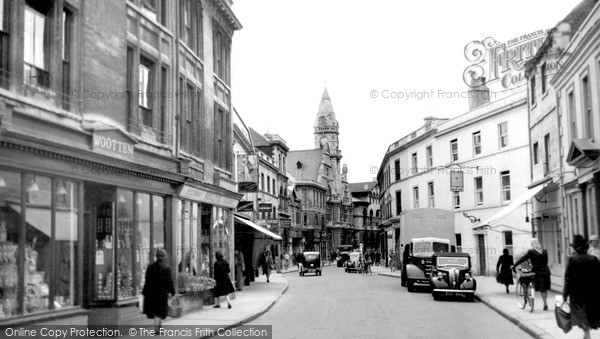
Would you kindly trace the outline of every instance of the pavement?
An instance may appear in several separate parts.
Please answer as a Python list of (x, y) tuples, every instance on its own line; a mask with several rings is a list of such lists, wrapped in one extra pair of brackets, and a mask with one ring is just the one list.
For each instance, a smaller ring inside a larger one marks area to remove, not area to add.
[[(541, 338), (545, 339), (556, 338), (582, 338), (583, 332), (580, 328), (576, 327), (566, 334), (557, 326), (554, 311), (555, 296), (563, 294), (557, 291), (549, 291), (547, 299), (549, 310), (543, 312), (543, 302), (540, 295), (537, 291), (534, 306), (534, 311), (531, 313), (518, 307), (515, 292), (515, 284), (509, 287), (510, 294), (506, 294), (504, 285), (500, 285), (496, 282), (495, 277), (481, 276), (474, 276), (477, 282), (476, 299), (507, 319), (526, 332), (535, 338)], [(379, 266), (372, 266), (373, 274), (398, 278), (402, 277), (399, 271), (391, 272), (390, 268)], [(591, 331), (591, 337), (594, 339), (600, 339), (600, 331)]]
[[(186, 325), (200, 328), (212, 326), (217, 326), (226, 329), (233, 328), (250, 322), (265, 313), (280, 299), (289, 287), (285, 275), (297, 273), (297, 266), (292, 266), (287, 269), (271, 275), (269, 284), (263, 274), (240, 292), (236, 292), (235, 297), (232, 301), (232, 309), (228, 309), (225, 300), (221, 297), (221, 308), (214, 308), (210, 306), (205, 306), (199, 311), (188, 313), (176, 319), (168, 318), (162, 323), (167, 327), (175, 325)], [(557, 326), (554, 314), (554, 306), (555, 296), (561, 295), (555, 291), (549, 291), (548, 299), (549, 310), (543, 312), (541, 296), (536, 292), (535, 310), (531, 313), (518, 307), (515, 292), (515, 285), (510, 286), (510, 293), (506, 295), (504, 286), (497, 284), (494, 277), (476, 276), (477, 284), (476, 299), (513, 323), (534, 338), (581, 338), (583, 333), (579, 328), (573, 328), (567, 335)], [(373, 274), (400, 279), (401, 275), (399, 271), (393, 272), (387, 267), (379, 266), (372, 266)], [(592, 331), (592, 339), (600, 339), (600, 331)], [(199, 336), (199, 338), (208, 338), (211, 336)]]

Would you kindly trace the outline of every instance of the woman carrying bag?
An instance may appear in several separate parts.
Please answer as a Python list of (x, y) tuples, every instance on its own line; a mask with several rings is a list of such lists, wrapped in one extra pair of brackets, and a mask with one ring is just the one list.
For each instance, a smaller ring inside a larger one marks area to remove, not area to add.
[(219, 251), (215, 252), (216, 261), (214, 267), (214, 278), (216, 282), (216, 285), (214, 289), (215, 299), (215, 303), (214, 308), (220, 308), (220, 297), (224, 295), (228, 305), (228, 309), (232, 308), (229, 297), (229, 294), (235, 292), (233, 285), (229, 276), (230, 271), (229, 264), (224, 258), (223, 254)]
[(570, 257), (566, 268), (564, 280), (563, 301), (567, 301), (570, 297), (571, 322), (571, 326), (579, 326), (584, 332), (584, 338), (587, 339), (591, 338), (590, 329), (597, 329), (600, 325), (600, 292), (598, 286), (598, 280), (600, 277), (600, 263), (596, 257), (591, 255), (587, 254), (588, 245), (584, 237), (580, 235), (575, 235), (570, 245), (577, 252)]

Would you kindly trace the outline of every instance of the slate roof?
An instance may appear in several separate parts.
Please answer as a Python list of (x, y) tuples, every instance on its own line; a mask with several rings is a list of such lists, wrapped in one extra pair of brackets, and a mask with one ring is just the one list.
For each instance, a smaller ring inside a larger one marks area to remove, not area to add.
[(258, 147), (261, 146), (270, 146), (270, 142), (261, 134), (254, 130), (253, 128), (249, 127), (250, 135), (252, 139), (253, 144)]
[(348, 187), (348, 188), (351, 193), (364, 192), (370, 192), (377, 183), (377, 181), (372, 181), (368, 182), (350, 183), (349, 182)]
[[(319, 176), (319, 170), (322, 160), (322, 149), (313, 149), (311, 150), (307, 150), (289, 151), (287, 154), (287, 171), (295, 178), (301, 180), (312, 180), (318, 182)], [(301, 162), (301, 168), (298, 168), (297, 163)]]

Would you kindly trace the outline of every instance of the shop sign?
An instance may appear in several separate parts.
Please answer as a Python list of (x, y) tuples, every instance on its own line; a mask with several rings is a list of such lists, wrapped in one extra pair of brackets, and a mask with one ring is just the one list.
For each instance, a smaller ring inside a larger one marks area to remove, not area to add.
[(291, 219), (280, 219), (280, 225), (283, 227), (291, 227)]
[(259, 211), (262, 212), (268, 212), (272, 211), (272, 204), (270, 203), (260, 203), (259, 206)]
[(279, 224), (279, 219), (268, 219), (267, 218), (266, 223), (272, 226), (278, 226)]
[(258, 155), (246, 154), (241, 154), (237, 156), (237, 171), (238, 191), (241, 193), (247, 193), (258, 192), (259, 171), (258, 168), (259, 161), (258, 160)]
[(133, 155), (134, 151), (135, 140), (119, 131), (119, 130), (111, 129), (113, 130), (94, 130), (93, 136), (92, 149), (96, 152), (111, 156), (125, 159), (129, 159)]
[(178, 191), (178, 196), (182, 198), (197, 201), (204, 203), (216, 205), (229, 208), (236, 208), (238, 204), (238, 200), (231, 198), (226, 197), (213, 192), (206, 191), (198, 188), (185, 185)]
[(463, 191), (464, 187), (464, 175), (463, 171), (459, 170), (452, 170), (450, 173), (450, 191), (455, 192), (459, 192)]

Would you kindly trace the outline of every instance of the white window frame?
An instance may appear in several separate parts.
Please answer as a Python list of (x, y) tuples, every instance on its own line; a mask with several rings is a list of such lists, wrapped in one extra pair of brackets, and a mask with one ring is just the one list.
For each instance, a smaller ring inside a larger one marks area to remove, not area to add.
[[(459, 157), (458, 156), (458, 139), (454, 139), (450, 141), (451, 155), (451, 162), (455, 162), (458, 161)], [(455, 145), (456, 147), (453, 146)]]
[(433, 182), (428, 182), (428, 203), (430, 208), (435, 208), (435, 191), (434, 182), (432, 181)]
[(419, 188), (418, 186), (414, 186), (413, 189), (413, 208), (418, 209), (420, 204), (419, 203)]
[[(483, 188), (483, 177), (479, 176), (481, 177), (475, 177), (474, 180), (475, 206), (479, 206), (483, 205), (484, 201)], [(478, 179), (480, 181), (481, 185), (478, 189), (477, 185)]]
[[(508, 136), (508, 121), (506, 121), (499, 124), (498, 125), (498, 135), (499, 149), (503, 148), (508, 147), (509, 143)], [(506, 127), (505, 133), (503, 135), (502, 126), (505, 125)]]
[(432, 145), (430, 145), (426, 147), (426, 156), (427, 166), (428, 168), (432, 168), (433, 166), (433, 156)]
[(478, 155), (482, 153), (481, 142), (481, 132), (479, 131), (472, 133), (473, 149), (473, 156)]
[[(511, 171), (501, 171), (500, 174), (501, 197), (501, 199), (502, 203), (511, 201), (512, 196), (511, 195), (510, 173), (510, 172)], [(504, 180), (504, 178), (508, 178), (508, 185), (505, 185)], [(507, 197), (507, 193), (508, 195), (508, 200)]]
[(460, 192), (458, 191), (453, 191), (453, 209), (459, 209), (460, 207)]

